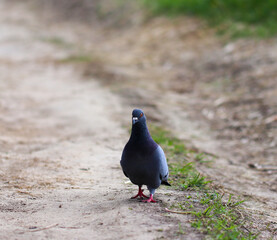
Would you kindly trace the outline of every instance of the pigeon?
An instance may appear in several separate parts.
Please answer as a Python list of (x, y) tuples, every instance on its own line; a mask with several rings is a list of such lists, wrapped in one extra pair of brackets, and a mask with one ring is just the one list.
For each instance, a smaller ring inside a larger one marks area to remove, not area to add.
[[(134, 109), (132, 113), (132, 129), (130, 139), (124, 147), (120, 163), (123, 171), (124, 175), (129, 178), (131, 182), (139, 187), (138, 194), (131, 198), (133, 199), (138, 197), (142, 198), (144, 197), (149, 199), (142, 201), (146, 202), (156, 202), (153, 198), (155, 191), (161, 184), (171, 186), (168, 182), (168, 177), (169, 173), (166, 158), (163, 150), (152, 138), (148, 130), (146, 122), (146, 117), (142, 110), (138, 109)], [(146, 185), (150, 193), (150, 198), (143, 194), (142, 185)]]

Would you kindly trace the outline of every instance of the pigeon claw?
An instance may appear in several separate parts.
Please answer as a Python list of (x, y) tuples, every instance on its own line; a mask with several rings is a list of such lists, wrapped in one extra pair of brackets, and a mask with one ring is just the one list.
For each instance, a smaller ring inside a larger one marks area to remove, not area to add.
[(151, 202), (155, 203), (157, 202), (153, 199), (153, 195), (151, 193), (150, 196), (147, 200), (143, 200), (143, 202), (147, 203), (145, 202)]
[(144, 189), (143, 191), (140, 186), (139, 189), (138, 194), (130, 198), (133, 199), (134, 199), (138, 197), (143, 198), (144, 197), (145, 198), (149, 198), (147, 196), (143, 194)]

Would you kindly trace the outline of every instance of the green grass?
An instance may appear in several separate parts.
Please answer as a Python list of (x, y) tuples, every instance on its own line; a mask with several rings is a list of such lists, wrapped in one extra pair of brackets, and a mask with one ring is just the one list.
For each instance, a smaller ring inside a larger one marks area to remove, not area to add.
[(186, 155), (190, 152), (192, 152), (188, 149), (187, 149), (181, 140), (172, 136), (169, 132), (160, 127), (153, 125), (149, 125), (149, 130), (152, 134), (153, 139), (158, 143), (163, 146), (165, 151), (171, 156), (168, 157), (174, 157), (177, 155)]
[(155, 14), (161, 14), (170, 16), (185, 15), (199, 16), (207, 20), (211, 25), (220, 25), (220, 33), (228, 32), (233, 37), (244, 37), (253, 36), (268, 37), (276, 35), (277, 31), (277, 0), (271, 0), (264, 1), (256, 0), (183, 0), (142, 0), (146, 7), (150, 9)]
[(47, 38), (45, 37), (40, 38), (41, 41), (49, 43), (59, 47), (65, 48), (69, 48), (73, 47), (73, 45), (65, 40), (59, 37), (53, 36), (55, 37), (51, 37)]
[(93, 60), (92, 56), (86, 55), (79, 54), (81, 55), (71, 55), (65, 58), (60, 60), (61, 63), (91, 63), (94, 59)]
[(166, 153), (169, 163), (169, 167), (172, 181), (178, 184), (179, 188), (184, 190), (190, 188), (198, 188), (203, 187), (210, 182), (196, 170), (195, 165), (196, 163), (203, 164), (211, 161), (209, 155), (203, 153), (199, 153), (189, 149), (187, 149), (183, 142), (179, 139), (173, 136), (167, 131), (160, 127), (159, 127), (150, 124), (149, 129), (154, 140), (161, 145)]
[(190, 162), (181, 164), (180, 163), (170, 164), (169, 165), (170, 172), (172, 176), (172, 181), (177, 182), (179, 187), (181, 187), (181, 189), (185, 190), (189, 188), (198, 188), (203, 187), (211, 181), (209, 181), (205, 180), (207, 179), (199, 173), (194, 166), (194, 162)]
[(202, 232), (208, 235), (213, 239), (256, 239), (258, 235), (255, 235), (248, 230), (243, 230), (244, 220), (241, 216), (242, 216), (239, 209), (239, 205), (244, 201), (232, 201), (232, 196), (230, 195), (228, 200), (229, 201), (225, 202), (221, 199), (224, 197), (215, 191), (208, 191), (201, 193), (198, 198), (201, 206), (196, 206), (192, 205), (193, 210), (192, 213), (195, 217), (194, 221), (192, 222), (192, 226), (198, 229)]
[[(193, 216), (193, 220), (191, 222), (191, 226), (197, 229), (206, 235), (208, 239), (219, 239), (223, 240), (232, 239), (256, 239), (258, 235), (256, 235), (245, 227), (245, 222), (246, 220), (242, 212), (240, 205), (244, 202), (239, 199), (235, 200), (231, 194), (227, 199), (224, 200), (224, 196), (215, 191), (209, 181), (207, 181), (205, 176), (201, 175), (196, 168), (196, 164), (204, 164), (208, 161), (209, 163), (211, 157), (209, 154), (201, 153), (195, 151), (187, 148), (182, 141), (175, 137), (167, 131), (160, 127), (158, 127), (150, 124), (149, 129), (154, 140), (162, 146), (166, 153), (169, 165), (170, 175), (170, 182), (172, 186), (189, 194), (184, 199), (179, 202), (172, 204), (171, 208), (184, 211), (183, 214), (189, 214)], [(181, 228), (182, 224), (180, 221), (178, 234), (185, 234), (185, 231)]]

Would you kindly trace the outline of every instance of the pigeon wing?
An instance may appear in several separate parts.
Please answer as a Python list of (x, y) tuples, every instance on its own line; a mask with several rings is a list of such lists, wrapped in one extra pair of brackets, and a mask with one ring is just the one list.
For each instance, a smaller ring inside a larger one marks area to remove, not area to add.
[(160, 170), (159, 175), (161, 180), (161, 184), (162, 184), (170, 186), (171, 185), (167, 182), (169, 173), (168, 168), (166, 157), (163, 150), (159, 145), (157, 149), (158, 150), (156, 150), (159, 157), (159, 163), (160, 165), (159, 172)]

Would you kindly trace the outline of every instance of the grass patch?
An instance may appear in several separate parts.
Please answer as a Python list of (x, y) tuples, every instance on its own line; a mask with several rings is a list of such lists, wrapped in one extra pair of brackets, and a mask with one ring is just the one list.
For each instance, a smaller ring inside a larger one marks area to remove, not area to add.
[(179, 163), (171, 163), (170, 162), (169, 167), (173, 182), (177, 182), (179, 187), (183, 190), (185, 190), (189, 188), (199, 188), (203, 187), (210, 182), (206, 180), (204, 176), (203, 176), (196, 170), (194, 162), (187, 162), (189, 163), (184, 163), (184, 165)]
[(148, 9), (155, 14), (161, 14), (170, 16), (183, 15), (188, 15), (199, 16), (207, 20), (211, 25), (220, 25), (221, 33), (222, 31), (227, 32), (233, 36), (231, 37), (247, 37), (251, 36), (268, 37), (276, 35), (277, 31), (277, 1), (273, 0), (262, 1), (258, 0), (214, 0), (141, 0)]
[(88, 55), (71, 55), (65, 58), (60, 60), (61, 63), (90, 63), (94, 61), (92, 60), (95, 60), (92, 56)]
[(59, 37), (50, 37), (48, 38), (40, 38), (41, 41), (49, 43), (54, 45), (58, 47), (67, 48), (71, 48), (73, 45), (65, 40)]
[(153, 139), (163, 147), (163, 149), (170, 155), (167, 157), (173, 158), (180, 155), (186, 156), (186, 155), (191, 151), (187, 149), (181, 140), (172, 136), (169, 131), (167, 131), (162, 128), (155, 125), (149, 125), (149, 130), (151, 133)]
[[(174, 203), (170, 208), (177, 209), (181, 209), (183, 214), (189, 214), (195, 216), (191, 222), (191, 226), (206, 234), (209, 239), (256, 239), (258, 235), (256, 235), (245, 227), (246, 220), (239, 206), (244, 202), (239, 199), (235, 201), (233, 196), (231, 194), (227, 199), (212, 188), (205, 176), (201, 175), (196, 169), (195, 165), (205, 163), (211, 156), (207, 154), (198, 152), (187, 148), (181, 140), (171, 135), (169, 131), (164, 130), (163, 128), (152, 125), (150, 125), (149, 129), (154, 140), (161, 145), (165, 152), (169, 163), (170, 175), (170, 182), (174, 188), (175, 187), (181, 190), (185, 190), (190, 194), (180, 202)], [(186, 234), (181, 227), (181, 223), (179, 223), (179, 230), (178, 234)]]
[(197, 207), (196, 204), (191, 203), (192, 213), (195, 217), (194, 221), (192, 222), (192, 226), (198, 229), (202, 232), (208, 235), (213, 239), (256, 239), (258, 235), (251, 233), (248, 229), (244, 227), (244, 221), (243, 216), (239, 208), (240, 204), (244, 201), (232, 201), (232, 195), (230, 195), (228, 201), (224, 203), (223, 196), (218, 193), (214, 191), (208, 191), (206, 192), (202, 192), (198, 197), (199, 203)]
[(209, 183), (204, 176), (203, 176), (197, 171), (195, 167), (196, 163), (202, 164), (210, 161), (211, 156), (207, 154), (203, 153), (199, 153), (193, 150), (187, 148), (181, 140), (177, 138), (172, 136), (169, 131), (164, 130), (163, 128), (152, 125), (149, 125), (149, 129), (153, 138), (157, 143), (161, 145), (165, 152), (169, 163), (169, 167), (172, 181), (178, 185), (178, 187), (184, 190), (190, 188), (199, 188), (203, 187)]

